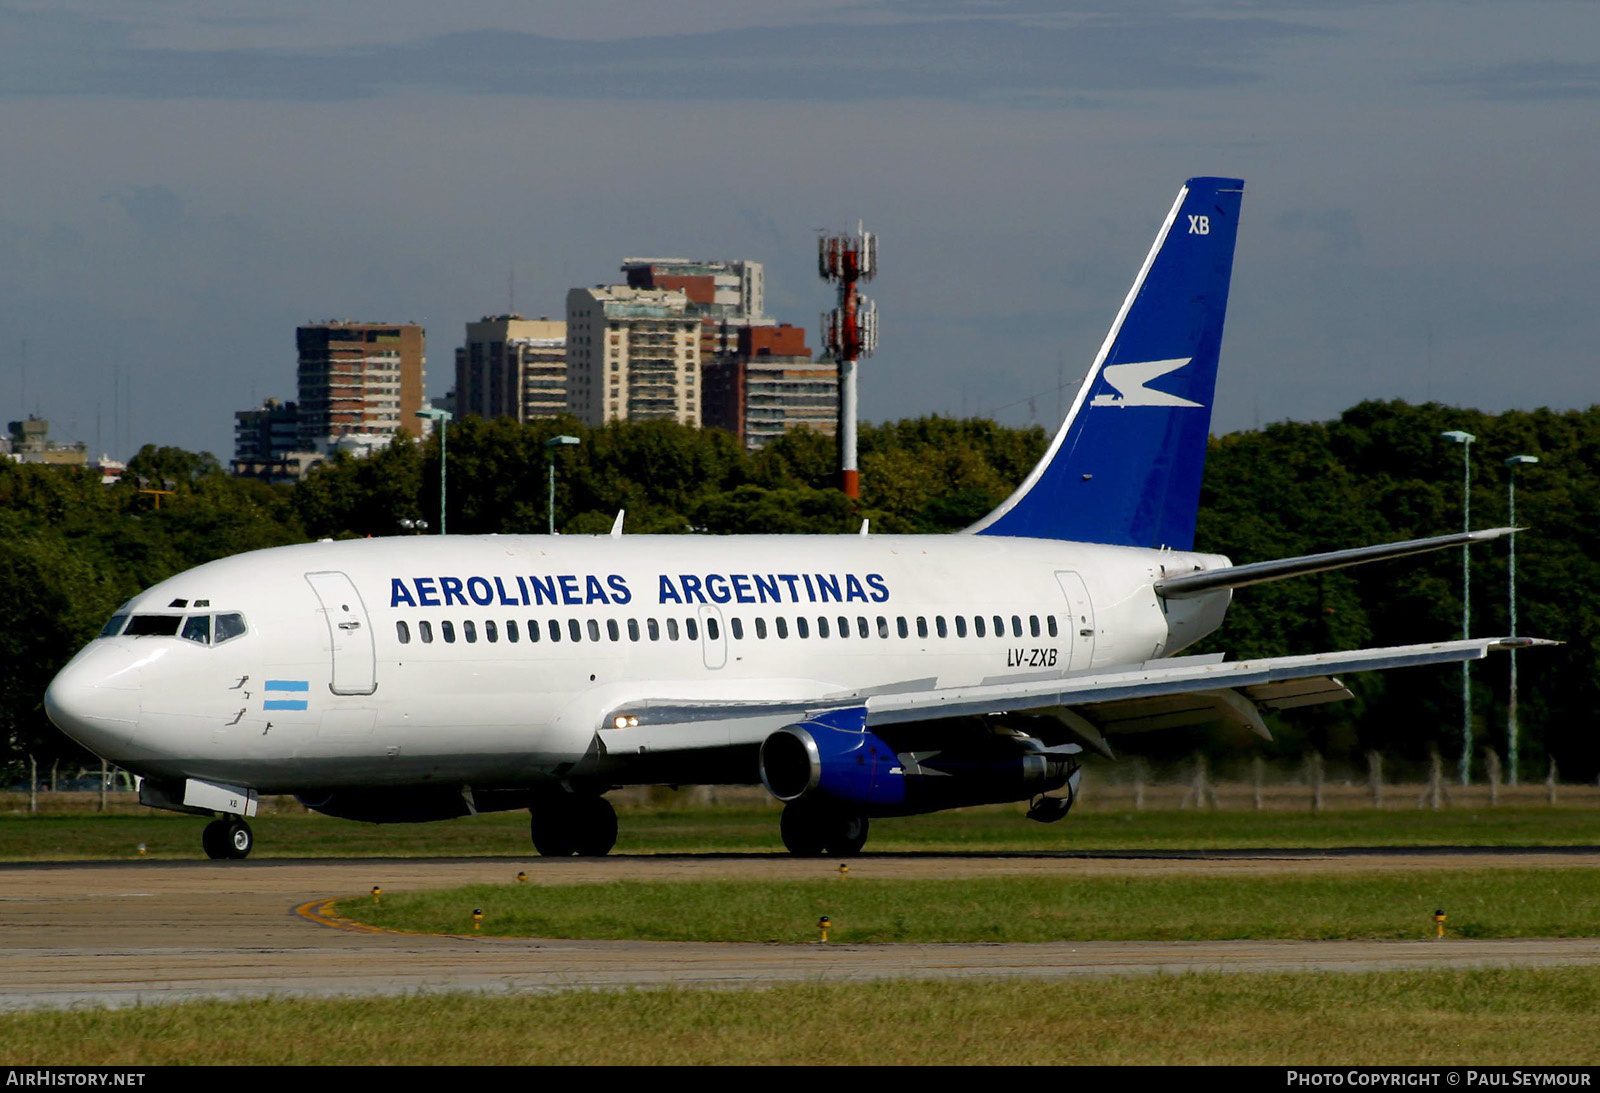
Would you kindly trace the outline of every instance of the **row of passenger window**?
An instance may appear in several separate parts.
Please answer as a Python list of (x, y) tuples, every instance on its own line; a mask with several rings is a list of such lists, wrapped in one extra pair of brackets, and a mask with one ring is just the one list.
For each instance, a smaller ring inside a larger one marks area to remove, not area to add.
[[(539, 643), (545, 634), (550, 642), (589, 640), (596, 643), (604, 639), (620, 642), (625, 628), (628, 641), (698, 640), (700, 635), (696, 618), (658, 620), (654, 618), (624, 620), (566, 619), (565, 630), (559, 620), (526, 620), (526, 640)], [(893, 631), (901, 638), (910, 638), (913, 628), (918, 638), (947, 638), (953, 636), (985, 638), (991, 634), (998, 639), (1008, 637), (1006, 619), (1001, 615), (971, 617), (958, 615), (949, 620), (938, 614), (930, 621), (927, 616), (895, 617)], [(755, 639), (787, 638), (851, 638), (851, 618), (819, 616), (813, 621), (806, 617), (775, 617), (769, 630), (767, 618), (758, 616), (752, 621)], [(516, 620), (482, 622), (482, 638), (488, 642), (520, 642), (523, 632)], [(875, 633), (886, 640), (891, 634), (890, 618), (877, 615), (875, 629), (866, 616), (856, 616), (854, 634), (863, 640)], [(1025, 623), (1028, 637), (1059, 636), (1057, 617), (1029, 615)], [(435, 641), (435, 625), (430, 619), (416, 622), (417, 636), (423, 644)], [(449, 619), (438, 622), (438, 635), (446, 643), (455, 643), (458, 637), (456, 624)], [(470, 644), (480, 640), (479, 625), (473, 620), (462, 621), (459, 635)], [(738, 616), (729, 619), (729, 630), (735, 641), (746, 638), (744, 620)], [(402, 645), (412, 642), (412, 625), (403, 619), (397, 622), (397, 638)], [(1019, 615), (1011, 615), (1009, 637), (1024, 637), (1024, 618)], [(705, 619), (706, 636), (713, 641), (720, 638), (718, 619)]]

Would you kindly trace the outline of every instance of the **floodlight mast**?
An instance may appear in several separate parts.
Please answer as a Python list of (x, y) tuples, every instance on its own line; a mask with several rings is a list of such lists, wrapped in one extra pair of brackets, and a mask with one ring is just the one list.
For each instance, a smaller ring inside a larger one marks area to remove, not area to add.
[[(1462, 750), (1459, 763), (1459, 776), (1462, 787), (1470, 784), (1472, 739), (1469, 661), (1462, 660)], [(1440, 438), (1461, 444), (1463, 453), (1463, 532), (1470, 532), (1470, 448), (1477, 436), (1461, 430), (1452, 430), (1440, 433)], [(1463, 593), (1462, 640), (1470, 638), (1470, 562), (1468, 549), (1464, 544), (1462, 555)]]
[[(1509, 537), (1509, 605), (1510, 637), (1517, 636), (1515, 528), (1516, 524), (1515, 503), (1516, 472), (1519, 465), (1536, 464), (1540, 458), (1530, 455), (1514, 455), (1503, 461), (1509, 471), (1508, 494), (1509, 524), (1513, 529)], [(1516, 649), (1514, 643), (1509, 650), (1510, 665), (1507, 740), (1509, 775), (1509, 784), (1514, 787), (1518, 785), (1519, 725), (1518, 718)]]

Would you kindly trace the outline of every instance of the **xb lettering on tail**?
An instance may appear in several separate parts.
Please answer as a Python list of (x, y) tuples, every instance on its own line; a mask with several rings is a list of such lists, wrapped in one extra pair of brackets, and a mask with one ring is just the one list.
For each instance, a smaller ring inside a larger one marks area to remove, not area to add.
[(413, 536), (289, 546), (222, 559), (178, 575), (132, 598), (50, 684), (45, 706), (57, 726), (106, 759), (139, 775), (145, 804), (214, 817), (201, 842), (211, 857), (245, 857), (254, 842), (248, 821), (261, 794), (295, 794), (312, 809), (362, 822), (408, 822), (528, 808), (533, 844), (543, 855), (606, 854), (618, 835), (608, 789), (639, 784), (762, 784), (783, 803), (781, 836), (794, 854), (855, 853), (866, 843), (871, 819), (991, 802), (1029, 801), (1033, 820), (1059, 820), (1074, 803), (1085, 748), (1111, 755), (1108, 737), (1177, 725), (1229, 721), (1266, 734), (1261, 712), (1348, 698), (1339, 673), (1477, 659), (1511, 639), (1480, 639), (1236, 662), (1182, 652), (1221, 625), (1235, 587), (1497, 537), (1504, 528), (1241, 565), (1194, 548), (1195, 522), (1244, 186), (1237, 179), (1194, 178), (1180, 189), (1062, 425), (1039, 464), (997, 509), (963, 533), (933, 536)]

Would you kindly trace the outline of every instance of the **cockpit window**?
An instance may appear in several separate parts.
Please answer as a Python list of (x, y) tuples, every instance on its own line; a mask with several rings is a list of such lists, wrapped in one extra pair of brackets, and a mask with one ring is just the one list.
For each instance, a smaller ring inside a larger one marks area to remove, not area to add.
[(214, 643), (220, 644), (230, 639), (244, 635), (246, 631), (246, 623), (241, 614), (234, 613), (215, 615)]
[(248, 631), (243, 615), (236, 613), (214, 615), (150, 615), (115, 615), (102, 631), (101, 636), (110, 637), (120, 633), (124, 636), (178, 636), (202, 645), (219, 644), (243, 635)]
[(124, 636), (176, 636), (183, 620), (182, 615), (133, 615), (124, 631)]

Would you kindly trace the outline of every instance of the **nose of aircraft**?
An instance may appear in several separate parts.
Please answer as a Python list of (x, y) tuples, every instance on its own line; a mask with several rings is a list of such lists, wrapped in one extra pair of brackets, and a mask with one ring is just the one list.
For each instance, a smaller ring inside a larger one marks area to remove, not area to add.
[(44, 699), (47, 715), (56, 726), (84, 746), (104, 758), (113, 759), (127, 747), (137, 726), (139, 711), (139, 666), (129, 650), (107, 646), (90, 646), (60, 671), (48, 687)]

